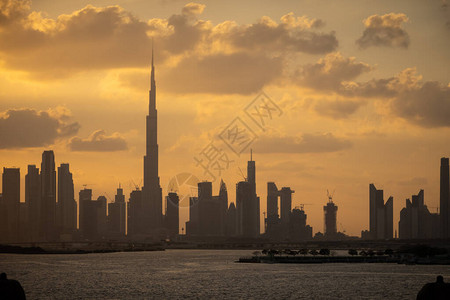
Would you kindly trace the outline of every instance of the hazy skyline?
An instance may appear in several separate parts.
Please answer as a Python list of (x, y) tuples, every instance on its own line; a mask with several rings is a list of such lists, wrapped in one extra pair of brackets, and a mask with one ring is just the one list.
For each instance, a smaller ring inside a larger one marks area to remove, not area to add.
[[(278, 187), (289, 186), (294, 190), (293, 207), (303, 203), (312, 203), (304, 208), (314, 232), (323, 231), (323, 206), (327, 201), (326, 189), (336, 190), (333, 200), (339, 208), (336, 229), (356, 236), (369, 227), (369, 184), (373, 183), (388, 196), (394, 196), (394, 230), (406, 198), (425, 189), (425, 202), (433, 213), (439, 205), (439, 158), (450, 156), (450, 38), (450, 4), (446, 1), (335, 1), (200, 1), (196, 4), (185, 1), (0, 1), (0, 167), (21, 167), (21, 196), (24, 201), (24, 178), (28, 164), (39, 164), (43, 149), (54, 149), (56, 165), (68, 161), (73, 176), (76, 195), (85, 183), (92, 189), (94, 197), (107, 193), (111, 198), (120, 181), (128, 198), (134, 182), (139, 183), (143, 176), (142, 157), (145, 152), (145, 117), (148, 111), (148, 93), (150, 83), (151, 37), (155, 43), (156, 83), (158, 87), (158, 134), (161, 186), (165, 197), (169, 179), (180, 173), (191, 172), (201, 180), (207, 179), (192, 159), (218, 134), (263, 90), (281, 107), (283, 115), (273, 120), (252, 145), (256, 167), (257, 194), (261, 197), (261, 212), (266, 211), (267, 181), (274, 181)], [(235, 183), (243, 179), (238, 168), (244, 169), (250, 154), (230, 157), (234, 162), (222, 177), (227, 184), (230, 201), (235, 202)], [(180, 210), (180, 225), (187, 220), (188, 210)], [(213, 184), (213, 195), (219, 192), (219, 180)]]

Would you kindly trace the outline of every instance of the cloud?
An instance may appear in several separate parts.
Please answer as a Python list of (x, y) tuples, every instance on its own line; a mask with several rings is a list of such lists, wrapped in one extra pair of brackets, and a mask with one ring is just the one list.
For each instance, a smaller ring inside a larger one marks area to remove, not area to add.
[(363, 49), (373, 46), (402, 47), (406, 49), (409, 45), (410, 41), (408, 33), (402, 28), (403, 23), (410, 21), (405, 14), (399, 13), (391, 13), (383, 15), (372, 15), (363, 21), (365, 28), (363, 35), (355, 42)]
[(450, 86), (446, 86), (434, 81), (427, 81), (411, 89), (406, 90), (402, 92), (392, 101), (391, 106), (394, 113), (410, 122), (421, 126), (430, 128), (435, 127), (450, 127)]
[(212, 55), (201, 57), (188, 57), (180, 62), (178, 65), (161, 74), (162, 82), (167, 86), (166, 90), (173, 93), (198, 93), (227, 94), (237, 93), (242, 94), (250, 94), (258, 91), (265, 85), (272, 82), (282, 74), (282, 61), (278, 58), (271, 58), (264, 55), (256, 54), (236, 53), (231, 55), (221, 54)]
[(450, 29), (450, 5), (448, 0), (441, 0), (441, 12), (443, 13), (445, 21), (445, 25), (447, 29)]
[(435, 81), (422, 81), (422, 76), (418, 75), (415, 68), (407, 68), (394, 77), (383, 79), (374, 79), (370, 81), (361, 83), (348, 84), (346, 88), (339, 91), (347, 96), (370, 97), (378, 97), (388, 102), (392, 114), (396, 116), (404, 119), (411, 123), (424, 127), (430, 128), (435, 127), (450, 127), (450, 85), (444, 85)]
[[(278, 23), (265, 16), (253, 24), (238, 25), (230, 20), (214, 26), (209, 20), (201, 20), (200, 16), (205, 9), (205, 5), (194, 3), (187, 3), (179, 13), (164, 19), (156, 18), (144, 21), (119, 6), (97, 7), (90, 5), (68, 14), (60, 15), (54, 19), (46, 17), (43, 13), (32, 11), (28, 1), (0, 0), (2, 10), (0, 14), (0, 56), (6, 68), (27, 71), (34, 79), (43, 80), (64, 78), (78, 72), (102, 69), (125, 68), (140, 68), (148, 66), (152, 39), (154, 37), (156, 50), (155, 59), (158, 64), (173, 68), (180, 60), (195, 59), (204, 63), (216, 59), (238, 60), (246, 55), (254, 55), (256, 59), (240, 60), (243, 69), (254, 67), (255, 61), (279, 64), (276, 57), (281, 57), (280, 52), (326, 53), (335, 50), (338, 44), (334, 32), (322, 33), (318, 31), (325, 23), (321, 20), (296, 17), (291, 13), (283, 16)], [(269, 59), (263, 60), (264, 55)], [(189, 76), (182, 79), (189, 80)]]
[[(450, 85), (445, 85), (435, 81), (422, 81), (422, 76), (418, 75), (415, 68), (406, 68), (395, 76), (388, 78), (373, 79), (365, 82), (358, 82), (352, 81), (360, 75), (373, 69), (370, 65), (360, 62), (355, 62), (354, 58), (344, 58), (340, 53), (333, 53), (327, 55), (314, 64), (305, 65), (297, 71), (293, 77), (294, 82), (301, 86), (309, 87), (319, 91), (330, 91), (351, 98), (372, 98), (386, 102), (392, 115), (406, 120), (411, 123), (424, 127), (450, 127)], [(320, 101), (313, 107), (318, 113), (335, 118), (345, 118), (355, 112), (360, 106), (365, 104), (365, 101), (348, 99), (336, 101)]]
[(347, 118), (358, 110), (361, 106), (367, 104), (363, 101), (345, 100), (342, 99), (338, 100), (329, 101), (323, 100), (317, 102), (314, 107), (314, 110), (321, 115), (327, 116), (336, 119), (343, 119)]
[(38, 77), (50, 77), (69, 76), (75, 72), (96, 69), (142, 66), (148, 61), (149, 51), (151, 47), (150, 40), (146, 33), (149, 28), (148, 24), (139, 20), (135, 17), (118, 6), (98, 8), (89, 5), (84, 8), (69, 15), (60, 15), (56, 20), (44, 18), (41, 13), (32, 12), (27, 10), (27, 6), (16, 7), (18, 15), (25, 16), (0, 27), (0, 53), (5, 62), (5, 67), (29, 71), (39, 74)]
[(413, 89), (419, 86), (422, 79), (421, 76), (416, 74), (416, 68), (406, 68), (395, 76), (389, 78), (373, 79), (366, 82), (347, 82), (341, 86), (338, 92), (344, 95), (354, 97), (375, 97), (392, 98), (409, 89)]
[(256, 24), (237, 26), (232, 24), (221, 36), (232, 43), (235, 47), (248, 50), (263, 50), (299, 52), (314, 54), (321, 54), (335, 51), (338, 45), (338, 41), (334, 32), (326, 33), (316, 32), (315, 29), (322, 27), (324, 22), (318, 19), (309, 19), (305, 16), (301, 17), (295, 17), (293, 13), (289, 13), (281, 18), (281, 22), (277, 23), (268, 17), (261, 18)]
[(263, 153), (316, 153), (335, 152), (347, 149), (352, 146), (351, 142), (345, 139), (336, 137), (331, 133), (326, 133), (324, 134), (304, 134), (300, 137), (292, 136), (263, 136), (257, 139), (252, 147), (258, 152)]
[(206, 6), (205, 5), (191, 2), (184, 6), (182, 10), (182, 14), (188, 16), (194, 16), (202, 14)]
[(320, 90), (337, 90), (341, 89), (342, 83), (345, 81), (353, 80), (360, 75), (373, 69), (372, 67), (367, 64), (360, 62), (356, 62), (354, 57), (345, 58), (338, 52), (329, 54), (319, 60), (318, 63), (306, 65), (296, 72), (293, 79), (300, 84), (309, 87)]
[(0, 149), (15, 148), (38, 147), (47, 146), (52, 144), (59, 138), (67, 137), (76, 134), (80, 126), (77, 122), (71, 123), (68, 122), (69, 117), (67, 109), (59, 108), (54, 110), (38, 111), (31, 109), (11, 109), (0, 114)]
[(79, 151), (102, 152), (109, 152), (127, 150), (128, 148), (127, 144), (124, 138), (120, 134), (116, 132), (109, 136), (107, 136), (104, 130), (97, 130), (90, 135), (87, 139), (82, 139), (78, 137), (73, 137), (69, 142), (68, 146), (71, 151)]
[(3, 25), (8, 24), (12, 22), (25, 16), (25, 12), (29, 10), (30, 8), (30, 1), (12, 0), (1, 0), (0, 3), (0, 25)]

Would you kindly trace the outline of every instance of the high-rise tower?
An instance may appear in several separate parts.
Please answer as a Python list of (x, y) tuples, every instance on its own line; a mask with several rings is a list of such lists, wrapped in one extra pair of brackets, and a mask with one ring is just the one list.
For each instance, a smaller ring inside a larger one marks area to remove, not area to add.
[(20, 168), (3, 168), (2, 185), (2, 197), (4, 202), (6, 206), (6, 213), (7, 239), (10, 241), (17, 241), (19, 237), (19, 216), (20, 212), (19, 208), (20, 204)]
[(324, 213), (324, 235), (328, 237), (331, 237), (337, 233), (337, 212), (338, 208), (334, 203), (332, 199), (332, 195), (328, 194), (328, 204), (323, 207)]
[(40, 222), (40, 237), (46, 241), (51, 241), (56, 239), (56, 180), (55, 159), (53, 150), (43, 151), (42, 158), (40, 178), (41, 177)]
[(370, 233), (372, 239), (393, 239), (393, 199), (392, 195), (384, 204), (383, 190), (378, 190), (373, 184), (369, 184), (369, 200), (370, 206), (369, 210), (370, 216)]
[(71, 234), (75, 232), (77, 228), (77, 204), (75, 200), (74, 193), (74, 187), (72, 174), (69, 169), (69, 163), (62, 163), (58, 168), (58, 190), (57, 194), (58, 196), (58, 223), (61, 233)]
[(160, 185), (160, 180), (158, 174), (158, 155), (157, 132), (156, 92), (155, 73), (153, 54), (153, 48), (152, 50), (152, 60), (149, 99), (149, 113), (146, 119), (146, 154), (144, 157), (144, 184), (142, 192), (143, 200), (143, 218), (142, 222), (144, 233), (155, 234), (157, 229), (162, 228), (162, 191)]
[(450, 229), (449, 214), (450, 195), (449, 188), (449, 158), (441, 157), (440, 178), (440, 228), (441, 238), (450, 238), (449, 229)]

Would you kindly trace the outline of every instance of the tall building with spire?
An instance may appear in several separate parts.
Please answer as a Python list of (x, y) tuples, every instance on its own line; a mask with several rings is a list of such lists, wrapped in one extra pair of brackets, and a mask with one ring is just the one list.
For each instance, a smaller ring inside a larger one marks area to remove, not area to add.
[(239, 235), (244, 237), (255, 238), (259, 237), (260, 231), (260, 204), (259, 206), (260, 199), (256, 193), (256, 170), (255, 161), (252, 160), (252, 151), (250, 155), (250, 160), (247, 165), (247, 178), (243, 181), (237, 183), (236, 188), (236, 198), (237, 220), (237, 231)]
[(160, 181), (158, 173), (158, 155), (157, 132), (157, 120), (156, 97), (156, 90), (155, 73), (153, 53), (153, 48), (152, 51), (152, 56), (150, 85), (149, 98), (149, 113), (146, 118), (146, 154), (144, 157), (144, 185), (142, 191), (143, 218), (142, 222), (143, 228), (146, 234), (155, 234), (158, 229), (162, 228), (162, 190), (160, 186)]

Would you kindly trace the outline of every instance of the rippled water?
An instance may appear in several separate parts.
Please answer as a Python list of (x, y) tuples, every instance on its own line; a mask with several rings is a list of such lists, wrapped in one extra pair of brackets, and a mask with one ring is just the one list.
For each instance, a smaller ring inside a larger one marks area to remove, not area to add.
[(20, 255), (0, 254), (0, 271), (7, 273), (9, 277), (20, 281), (29, 299), (56, 298), (84, 298), (132, 299), (151, 298), (165, 299), (170, 298), (211, 298), (222, 299), (226, 298), (287, 299), (415, 299), (416, 294), (425, 283), (435, 281), (436, 275), (443, 274), (445, 281), (450, 281), (450, 268), (446, 266), (427, 266), (387, 264), (320, 264), (312, 265), (290, 264), (245, 264), (233, 263), (238, 257), (251, 255), (251, 250), (169, 250), (162, 252), (140, 252), (70, 255)]

